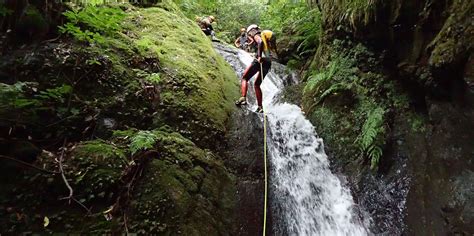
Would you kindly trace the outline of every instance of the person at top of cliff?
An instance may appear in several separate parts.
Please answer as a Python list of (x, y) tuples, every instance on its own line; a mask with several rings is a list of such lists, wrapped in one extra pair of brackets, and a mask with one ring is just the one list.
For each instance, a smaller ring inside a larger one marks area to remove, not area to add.
[(250, 65), (248, 66), (243, 74), (241, 81), (241, 96), (235, 103), (237, 106), (246, 105), (247, 103), (246, 97), (248, 88), (248, 80), (252, 78), (256, 73), (257, 75), (254, 84), (255, 93), (256, 95), (258, 108), (257, 108), (256, 112), (263, 113), (262, 96), (262, 92), (260, 86), (264, 78), (271, 68), (272, 52), (276, 53), (276, 38), (272, 31), (266, 30), (261, 31), (257, 25), (253, 24), (247, 28), (247, 35), (253, 39), (257, 45), (257, 50), (256, 57)]
[(201, 29), (206, 35), (211, 36), (212, 40), (217, 40), (216, 35), (213, 28), (212, 23), (215, 22), (215, 17), (211, 15), (212, 16), (209, 16), (201, 18), (197, 17), (196, 20), (198, 23)]
[(246, 30), (245, 28), (241, 28), (240, 33), (242, 34), (234, 41), (234, 45), (238, 48), (242, 49), (243, 50), (249, 51), (248, 48), (249, 46), (253, 44), (253, 40), (252, 38), (247, 36)]

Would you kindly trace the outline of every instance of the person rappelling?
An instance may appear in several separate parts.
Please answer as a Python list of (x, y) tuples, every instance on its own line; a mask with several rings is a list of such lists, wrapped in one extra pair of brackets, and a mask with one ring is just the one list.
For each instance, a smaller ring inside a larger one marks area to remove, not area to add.
[(216, 21), (215, 17), (211, 15), (212, 16), (202, 17), (196, 17), (196, 21), (205, 35), (210, 36), (211, 36), (211, 40), (216, 41), (218, 41), (215, 32), (213, 28), (212, 23)]
[(235, 103), (237, 106), (246, 105), (247, 101), (246, 97), (248, 88), (248, 80), (252, 78), (256, 73), (257, 75), (254, 83), (254, 87), (258, 106), (256, 112), (263, 113), (262, 96), (262, 92), (260, 86), (264, 78), (271, 68), (272, 58), (272, 52), (276, 53), (276, 38), (272, 31), (266, 30), (261, 31), (257, 25), (253, 24), (247, 28), (247, 35), (254, 40), (257, 45), (257, 52), (256, 57), (250, 65), (246, 69), (241, 79), (241, 96)]

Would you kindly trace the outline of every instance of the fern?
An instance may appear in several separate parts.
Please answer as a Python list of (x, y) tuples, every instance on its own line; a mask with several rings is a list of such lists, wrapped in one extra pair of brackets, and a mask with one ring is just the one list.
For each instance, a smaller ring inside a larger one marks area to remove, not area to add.
[(324, 70), (310, 77), (304, 89), (305, 93), (310, 91), (313, 90), (320, 91), (322, 86), (327, 82), (333, 77), (337, 70), (337, 67), (338, 63), (336, 62), (331, 62), (328, 66), (328, 70)]
[(328, 96), (335, 94), (340, 91), (349, 90), (352, 88), (352, 83), (342, 82), (340, 82), (332, 85), (319, 96), (319, 101), (322, 101)]
[(130, 150), (132, 154), (132, 155), (136, 153), (141, 150), (146, 150), (152, 148), (155, 144), (158, 137), (152, 132), (150, 131), (139, 131), (136, 135), (132, 137), (130, 145)]
[(384, 133), (385, 135), (384, 120), (385, 111), (382, 107), (377, 107), (373, 109), (368, 113), (367, 118), (362, 128), (362, 132), (358, 138), (359, 146), (362, 152), (366, 154), (371, 160), (371, 169), (376, 169), (378, 165), (381, 155), (382, 157), (383, 152), (382, 148), (384, 144)]
[(27, 108), (35, 106), (39, 104), (37, 100), (28, 98), (24, 94), (25, 87), (26, 87), (31, 83), (23, 82), (18, 82), (12, 85), (0, 83), (0, 110), (3, 112), (12, 109), (20, 109)]
[(311, 9), (313, 10), (305, 11), (298, 14), (302, 15), (299, 20), (293, 22), (293, 26), (295, 29), (299, 39), (302, 39), (297, 48), (297, 51), (300, 56), (306, 54), (314, 53), (318, 46), (321, 33), (321, 16), (320, 12), (316, 9)]
[(119, 8), (105, 7), (86, 7), (78, 11), (76, 10), (68, 11), (62, 14), (68, 19), (69, 22), (58, 28), (61, 33), (69, 34), (80, 41), (85, 41), (91, 43), (105, 44), (105, 37), (102, 35), (112, 35), (121, 30), (121, 23), (125, 17), (125, 13)]
[(58, 87), (50, 89), (46, 89), (46, 91), (41, 91), (36, 97), (40, 99), (40, 100), (49, 101), (54, 101), (64, 103), (66, 95), (70, 94), (72, 91), (72, 87), (69, 85), (63, 85)]

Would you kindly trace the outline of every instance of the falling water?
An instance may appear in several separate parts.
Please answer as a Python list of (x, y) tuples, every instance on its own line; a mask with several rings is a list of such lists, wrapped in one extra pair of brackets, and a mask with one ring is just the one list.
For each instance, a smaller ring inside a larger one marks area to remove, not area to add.
[[(329, 162), (324, 150), (323, 140), (317, 137), (313, 126), (306, 118), (299, 107), (292, 104), (276, 102), (276, 98), (283, 86), (283, 80), (278, 74), (270, 72), (262, 84), (262, 89), (264, 98), (263, 105), (267, 116), (269, 132), (268, 151), (271, 157), (270, 162), (271, 183), (270, 192), (272, 199), (273, 230), (276, 235), (322, 235), (326, 236), (333, 235), (367, 235), (367, 223), (361, 219), (348, 188), (343, 186), (339, 178), (332, 173), (329, 168)], [(242, 51), (238, 51), (239, 66), (235, 59), (224, 56), (240, 74), (244, 67), (250, 64), (253, 60), (250, 55)], [(254, 110), (257, 106), (253, 104), (248, 108)]]

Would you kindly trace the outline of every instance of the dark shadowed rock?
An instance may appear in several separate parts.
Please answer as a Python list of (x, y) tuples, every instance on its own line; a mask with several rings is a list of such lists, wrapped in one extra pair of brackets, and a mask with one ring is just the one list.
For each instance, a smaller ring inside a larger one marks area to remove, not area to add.
[(244, 109), (238, 109), (233, 114), (231, 118), (229, 130), (227, 137), (229, 144), (227, 148), (226, 155), (229, 159), (225, 160), (227, 166), (234, 172), (237, 177), (237, 194), (238, 198), (236, 212), (238, 227), (237, 235), (257, 235), (261, 234), (263, 218), (264, 185), (263, 178), (263, 141), (263, 124), (259, 115)]

